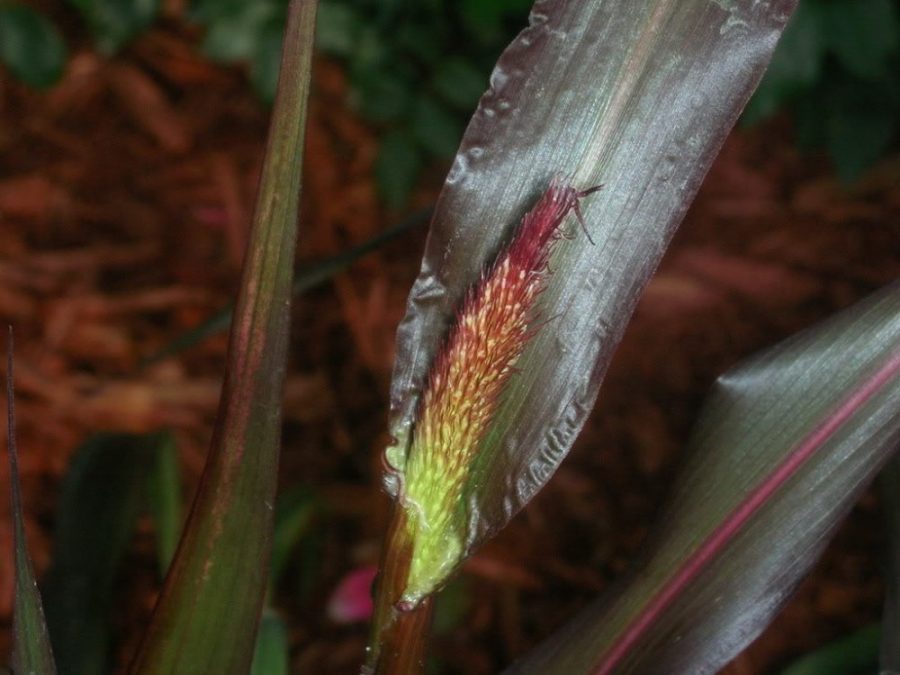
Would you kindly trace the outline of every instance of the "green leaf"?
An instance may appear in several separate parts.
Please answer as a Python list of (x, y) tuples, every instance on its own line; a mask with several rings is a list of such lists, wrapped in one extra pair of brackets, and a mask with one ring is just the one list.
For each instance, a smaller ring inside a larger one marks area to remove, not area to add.
[[(531, 23), (503, 53), (491, 77), (491, 89), (480, 101), (443, 188), (433, 220), (421, 272), (410, 294), (407, 314), (398, 331), (397, 355), (392, 384), (390, 433), (398, 442), (386, 450), (386, 487), (399, 499), (422, 384), (466, 293), (520, 220), (557, 175), (580, 190), (603, 183), (603, 191), (584, 200), (581, 207), (592, 242), (578, 232), (558, 245), (538, 311), (551, 324), (537, 331), (520, 359), (464, 484), (466, 497), (452, 515), (459, 524), (459, 562), (506, 524), (553, 475), (588, 416), (607, 366), (642, 291), (732, 125), (763, 72), (795, 1), (779, 0), (762, 5), (751, 0), (666, 0), (619, 2), (547, 0), (531, 14)], [(400, 614), (395, 609), (403, 563), (388, 555), (377, 597), (370, 666), (390, 657), (389, 646), (411, 641), (412, 624), (426, 624), (418, 610)], [(405, 550), (396, 523), (385, 546)]]
[(820, 149), (827, 144), (828, 132), (828, 122), (827, 115), (822, 111), (827, 111), (830, 103), (829, 90), (833, 84), (824, 81), (806, 95), (798, 97), (792, 107), (794, 132), (796, 142), (800, 148), (810, 151)]
[(251, 675), (289, 675), (289, 644), (287, 627), (283, 619), (275, 611), (267, 609), (263, 613), (260, 624), (252, 666), (250, 671)]
[[(231, 17), (237, 15), (246, 10), (247, 6), (246, 0), (192, 0), (189, 2), (188, 13), (191, 20), (202, 23), (211, 23), (220, 19)], [(266, 2), (268, 5), (268, 0), (257, 0), (257, 2)], [(82, 2), (85, 0), (73, 0), (76, 2)]]
[(874, 623), (800, 658), (781, 671), (779, 675), (870, 675), (878, 670), (878, 648), (881, 631), (878, 625)]
[(158, 435), (98, 434), (87, 440), (74, 454), (64, 480), (57, 518), (52, 563), (45, 584), (45, 596), (50, 633), (61, 672), (83, 675), (107, 674), (110, 664), (111, 613), (114, 582), (121, 562), (133, 537), (136, 521), (142, 505), (144, 485), (162, 438)]
[(8, 332), (7, 355), (7, 443), (9, 466), (15, 575), (14, 586), (12, 666), (15, 673), (42, 675), (55, 675), (56, 669), (41, 602), (31, 561), (27, 553), (18, 468), (18, 459), (15, 438), (14, 372), (13, 353), (13, 333), (11, 325)]
[(482, 44), (492, 44), (504, 33), (503, 27), (504, 19), (510, 15), (520, 17), (520, 23), (524, 24), (528, 11), (531, 6), (531, 0), (462, 0), (460, 12), (470, 30)]
[(458, 148), (463, 131), (463, 127), (456, 116), (429, 97), (424, 96), (418, 98), (414, 107), (411, 123), (411, 131), (418, 142), (432, 155), (443, 158), (452, 157)]
[(825, 49), (824, 27), (825, 23), (824, 8), (820, 2), (801, 2), (789, 22), (775, 51), (771, 62), (757, 90), (751, 99), (743, 115), (742, 121), (751, 125), (773, 114), (790, 99), (811, 88), (819, 78), (824, 64)]
[(469, 611), (471, 604), (470, 598), (471, 594), (468, 584), (464, 577), (457, 577), (450, 581), (440, 592), (434, 615), (434, 632), (438, 635), (447, 633), (461, 625)]
[(251, 67), (251, 81), (255, 90), (262, 100), (267, 103), (272, 103), (275, 98), (278, 81), (284, 26), (283, 20), (279, 18), (268, 23), (262, 31), (261, 38), (254, 55)]
[(487, 88), (487, 73), (480, 70), (468, 61), (459, 57), (451, 57), (440, 62), (433, 76), (433, 83), (436, 93), (450, 104), (462, 110), (469, 110), (473, 108)]
[(48, 87), (58, 81), (62, 73), (67, 57), (66, 47), (59, 33), (53, 24), (43, 16), (32, 9), (18, 5), (0, 5), (0, 60), (15, 77), (32, 86), (40, 88)]
[(839, 82), (832, 85), (828, 93), (825, 125), (826, 143), (838, 174), (842, 180), (848, 183), (856, 179), (883, 155), (898, 131), (898, 110), (880, 87), (856, 82)]
[(462, 11), (467, 19), (473, 22), (491, 26), (498, 26), (505, 17), (510, 14), (519, 14), (525, 17), (532, 3), (528, 0), (462, 0)]
[(352, 5), (336, 2), (321, 2), (319, 9), (316, 33), (316, 43), (318, 48), (326, 53), (341, 57), (348, 57), (353, 53), (363, 25), (363, 20)]
[(823, 2), (822, 7), (826, 13), (826, 34), (829, 46), (844, 67), (857, 76), (867, 80), (889, 77), (892, 69), (888, 62), (892, 52), (900, 46), (900, 19), (896, 4), (891, 0), (857, 0), (850, 2)]
[[(202, 44), (203, 52), (213, 60), (226, 63), (234, 63), (249, 60), (259, 52), (266, 39), (272, 36), (264, 30), (273, 19), (282, 17), (283, 9), (274, 3), (257, 1), (243, 4), (238, 11), (224, 15), (210, 22)], [(280, 47), (281, 33), (277, 36)], [(283, 22), (280, 27), (283, 31)]]
[(70, 4), (78, 8), (87, 22), (94, 36), (95, 43), (100, 51), (107, 54), (115, 53), (139, 33), (148, 28), (156, 18), (160, 9), (160, 0), (69, 0)]
[(763, 630), (804, 574), (816, 560), (839, 523), (897, 447), (900, 436), (900, 284), (894, 284), (832, 318), (749, 359), (719, 378), (703, 409), (691, 438), (688, 462), (668, 504), (658, 538), (628, 587), (591, 605), (509, 672), (519, 674), (555, 672), (577, 673), (647, 672), (660, 662), (673, 672), (716, 672)]
[(289, 8), (283, 59), (252, 230), (232, 328), (226, 375), (218, 418), (204, 473), (181, 541), (140, 650), (131, 668), (134, 674), (205, 673), (244, 675), (251, 667), (258, 624), (266, 593), (273, 534), (273, 519), (281, 426), (281, 400), (287, 350), (291, 288), (316, 6), (311, 0), (293, 0)]
[(397, 130), (388, 134), (382, 138), (375, 164), (374, 172), (379, 193), (390, 207), (395, 209), (400, 207), (405, 203), (417, 180), (423, 160), (416, 144), (410, 136)]
[(427, 71), (433, 70), (442, 59), (446, 57), (447, 47), (452, 44), (453, 38), (449, 25), (446, 21), (435, 20), (431, 17), (444, 11), (436, 8), (431, 15), (424, 21), (407, 20), (398, 22), (397, 26), (390, 32), (389, 38), (385, 37), (395, 55), (402, 54), (404, 59), (408, 60)]
[(158, 446), (147, 476), (147, 497), (155, 531), (158, 563), (161, 578), (164, 578), (176, 550), (183, 526), (181, 483), (181, 478), (178, 460), (178, 451), (174, 436), (167, 431), (158, 435)]
[(320, 508), (318, 501), (310, 491), (304, 488), (298, 488), (279, 497), (276, 514), (271, 565), (270, 583), (273, 588), (279, 581), (284, 572), (292, 552), (304, 535), (308, 532), (313, 519)]
[(374, 73), (379, 71), (388, 59), (388, 49), (382, 35), (374, 25), (367, 24), (362, 26), (361, 30), (357, 37), (357, 41), (351, 57), (351, 64), (353, 73)]
[(402, 118), (407, 115), (412, 103), (411, 90), (413, 86), (410, 82), (395, 74), (374, 71), (365, 75), (359, 75), (354, 79), (360, 81), (355, 86), (353, 97), (353, 103), (363, 117), (370, 121), (380, 123), (391, 122)]

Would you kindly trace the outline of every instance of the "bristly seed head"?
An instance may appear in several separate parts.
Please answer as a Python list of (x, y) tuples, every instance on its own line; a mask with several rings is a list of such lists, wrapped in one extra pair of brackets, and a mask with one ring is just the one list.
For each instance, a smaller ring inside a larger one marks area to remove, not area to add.
[(463, 490), (480, 443), (496, 411), (499, 399), (534, 329), (530, 327), (536, 318), (535, 304), (544, 286), (548, 262), (555, 242), (561, 237), (560, 225), (572, 210), (585, 228), (578, 205), (579, 199), (600, 189), (601, 185), (580, 192), (555, 180), (524, 219), (513, 239), (468, 291), (455, 323), (433, 364), (420, 403), (405, 471), (405, 488), (400, 498), (407, 514), (408, 530), (414, 547), (405, 593), (398, 599), (397, 608), (412, 608), (426, 595), (434, 591), (461, 561), (465, 529), (460, 510)]

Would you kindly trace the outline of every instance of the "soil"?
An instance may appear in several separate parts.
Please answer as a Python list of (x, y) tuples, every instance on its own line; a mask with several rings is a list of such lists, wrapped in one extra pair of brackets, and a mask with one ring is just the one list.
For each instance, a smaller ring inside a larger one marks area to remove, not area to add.
[[(39, 574), (48, 568), (59, 484), (74, 450), (99, 429), (143, 432), (169, 426), (178, 439), (188, 495), (200, 475), (213, 424), (226, 346), (224, 334), (147, 367), (141, 361), (230, 302), (236, 287), (265, 137), (268, 111), (254, 98), (241, 71), (211, 64), (198, 55), (197, 36), (171, 25), (150, 31), (115, 59), (105, 60), (85, 47), (75, 52), (62, 83), (43, 94), (0, 79), (0, 322), (15, 325), (20, 464), (30, 550)], [(779, 119), (760, 128), (732, 133), (640, 305), (615, 358), (593, 415), (566, 462), (535, 501), (467, 564), (454, 593), (456, 614), (447, 614), (432, 649), (447, 673), (494, 673), (527, 650), (628, 569), (661, 507), (704, 393), (717, 376), (740, 359), (846, 306), (899, 276), (900, 157), (885, 161), (850, 188), (838, 183), (824, 158), (800, 153), (792, 142), (789, 120)], [(296, 300), (286, 398), (281, 487), (309, 486), (328, 506), (317, 526), (319, 545), (311, 593), (301, 594), (293, 577), (284, 583), (275, 603), (290, 622), (292, 672), (356, 673), (368, 634), (364, 622), (338, 626), (324, 611), (331, 590), (350, 571), (376, 562), (388, 507), (379, 482), (395, 331), (423, 249), (425, 230), (419, 226)], [(308, 135), (298, 267), (335, 254), (378, 233), (401, 218), (380, 204), (372, 178), (378, 135), (347, 107), (347, 81), (339, 64), (317, 61)], [(725, 670), (733, 674), (770, 673), (796, 656), (879, 618), (883, 595), (880, 564), (885, 537), (877, 497), (870, 492), (859, 503), (814, 570), (769, 629)], [(126, 663), (148, 618), (157, 590), (150, 523), (143, 520), (117, 586), (116, 663)], [(1, 647), (8, 647), (12, 590), (11, 558), (4, 552), (0, 577)], [(433, 203), (446, 167), (434, 166), (420, 182), (408, 211)], [(0, 527), (1, 550), (10, 551), (9, 518), (4, 504)]]

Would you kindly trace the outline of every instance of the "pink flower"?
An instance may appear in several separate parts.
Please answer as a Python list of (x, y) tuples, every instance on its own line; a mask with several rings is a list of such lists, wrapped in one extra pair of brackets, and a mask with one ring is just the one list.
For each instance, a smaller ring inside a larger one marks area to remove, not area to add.
[(374, 566), (366, 566), (352, 571), (343, 577), (332, 593), (328, 603), (326, 611), (329, 619), (338, 624), (348, 624), (368, 620), (373, 614), (373, 603), (371, 587), (378, 569)]

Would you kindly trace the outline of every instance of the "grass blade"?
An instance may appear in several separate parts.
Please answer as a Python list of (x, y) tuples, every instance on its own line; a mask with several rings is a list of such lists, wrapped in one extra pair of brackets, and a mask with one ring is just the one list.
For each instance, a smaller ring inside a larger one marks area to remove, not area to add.
[(280, 581), (285, 572), (291, 556), (301, 539), (308, 534), (314, 519), (321, 509), (320, 502), (312, 492), (301, 487), (280, 495), (277, 503), (270, 577), (270, 595), (274, 592), (274, 588)]
[[(881, 631), (879, 625), (874, 624), (865, 627), (800, 658), (781, 671), (779, 675), (870, 675), (878, 671), (877, 654)], [(881, 673), (888, 673), (892, 671), (882, 669)]]
[(287, 627), (282, 619), (275, 611), (268, 609), (263, 612), (252, 666), (250, 675), (289, 675), (289, 644)]
[(195, 501), (144, 642), (133, 664), (133, 673), (207, 673), (244, 675), (251, 668), (257, 627), (265, 595), (271, 546), (281, 420), (281, 399), (287, 349), (292, 274), (307, 101), (316, 9), (315, 0), (293, 0), (289, 7), (283, 59), (252, 231), (232, 328), (226, 375), (217, 423), (205, 469)]
[(135, 435), (106, 433), (92, 436), (74, 454), (63, 483), (54, 537), (54, 557), (44, 585), (48, 624), (53, 646), (61, 672), (83, 675), (104, 675), (110, 668), (111, 617), (114, 584), (121, 562), (133, 537), (135, 525), (143, 503), (145, 482), (163, 438), (158, 434)]
[(178, 450), (174, 436), (169, 432), (159, 433), (159, 445), (147, 477), (147, 496), (149, 508), (155, 530), (157, 554), (160, 575), (164, 577), (174, 556), (183, 527), (181, 476), (178, 461)]
[(30, 675), (54, 675), (56, 670), (41, 601), (32, 566), (26, 547), (21, 491), (19, 485), (18, 462), (15, 437), (14, 368), (13, 352), (14, 348), (13, 331), (10, 325), (8, 334), (7, 353), (7, 394), (8, 452), (10, 468), (10, 482), (15, 572), (15, 594), (13, 614), (13, 643), (12, 666), (14, 672)]
[(643, 672), (662, 662), (673, 672), (713, 673), (762, 631), (824, 547), (839, 522), (900, 443), (900, 284), (894, 284), (857, 305), (749, 360), (718, 379), (691, 438), (691, 459), (672, 496), (651, 555), (623, 591), (594, 603), (509, 673), (520, 674), (553, 672), (580, 673)]

